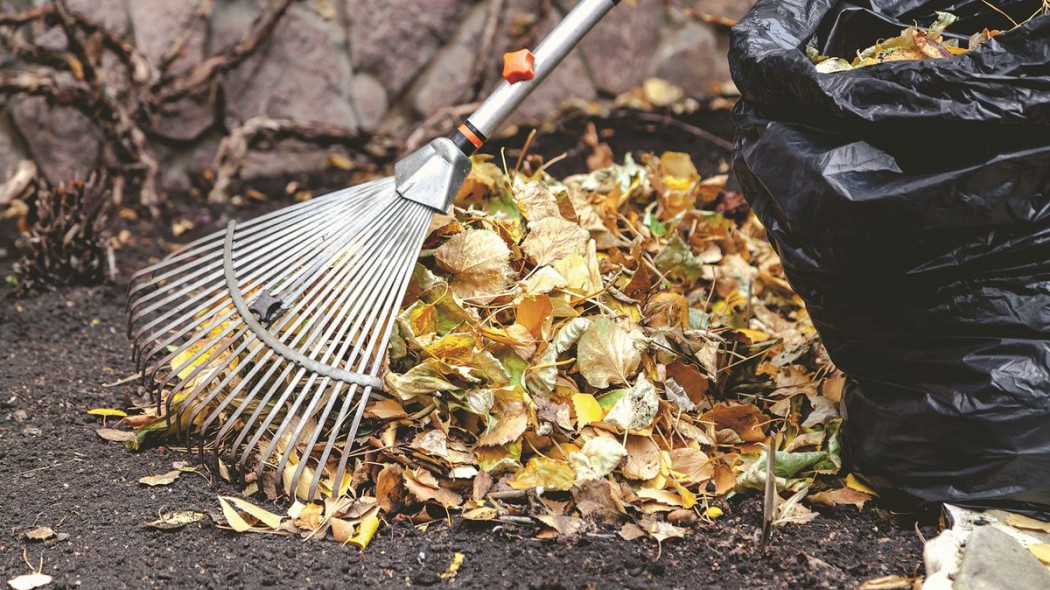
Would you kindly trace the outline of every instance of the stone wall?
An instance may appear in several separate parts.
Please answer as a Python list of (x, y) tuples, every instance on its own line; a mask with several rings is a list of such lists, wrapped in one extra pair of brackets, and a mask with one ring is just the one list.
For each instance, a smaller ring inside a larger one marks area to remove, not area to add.
[[(533, 45), (577, 0), (302, 0), (294, 4), (266, 45), (222, 80), (221, 91), (212, 95), (222, 108), (185, 99), (163, 117), (158, 152), (165, 166), (165, 184), (176, 191), (187, 186), (187, 177), (209, 165), (223, 131), (257, 115), (314, 121), (384, 133), (403, 139), (428, 116), (481, 97), (499, 81), (502, 52)], [(689, 10), (735, 20), (747, 10), (751, 0), (641, 0), (621, 3), (525, 104), (517, 115), (517, 122), (544, 119), (569, 99), (608, 100), (654, 76), (671, 81), (693, 95), (702, 95), (728, 80), (726, 28), (709, 25)], [(187, 39), (187, 50), (174, 69), (186, 68), (240, 39), (268, 5), (267, 0), (68, 0), (68, 4), (130, 39), (148, 57), (157, 61), (176, 40)], [(10, 100), (0, 118), (0, 171), (5, 177), (20, 159), (33, 158), (53, 182), (98, 165), (100, 140), (90, 121), (72, 110), (49, 107), (42, 98)], [(325, 167), (326, 154), (316, 149), (267, 157), (264, 166), (270, 173), (291, 173)], [(30, 7), (47, 0), (0, 0), (3, 10)], [(200, 1), (211, 7), (208, 19), (193, 18)], [(493, 39), (489, 52), (480, 51), (488, 38)], [(496, 35), (485, 35), (495, 25)]]

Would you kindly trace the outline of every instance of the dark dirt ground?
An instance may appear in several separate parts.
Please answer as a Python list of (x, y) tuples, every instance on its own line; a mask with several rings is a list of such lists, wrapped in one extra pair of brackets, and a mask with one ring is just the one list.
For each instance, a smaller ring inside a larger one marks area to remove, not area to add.
[[(382, 527), (370, 547), (363, 553), (331, 542), (218, 530), (209, 520), (170, 533), (143, 527), (160, 509), (217, 511), (217, 494), (237, 494), (231, 486), (187, 473), (170, 486), (149, 488), (137, 483), (140, 477), (169, 471), (173, 461), (194, 458), (164, 447), (133, 453), (95, 436), (102, 420), (84, 412), (95, 407), (126, 407), (137, 386), (102, 387), (133, 373), (123, 316), (124, 283), (133, 270), (162, 249), (153, 236), (172, 238), (140, 221), (130, 227), (140, 240), (118, 252), (119, 278), (112, 286), (65, 288), (24, 299), (0, 298), (0, 582), (29, 571), (23, 556), (55, 578), (49, 588), (255, 588), (260, 587), (313, 588), (436, 586), (455, 588), (583, 589), (588, 588), (853, 588), (865, 580), (889, 574), (911, 576), (921, 572), (922, 543), (916, 532), (916, 521), (927, 538), (936, 533), (930, 515), (894, 514), (869, 504), (861, 513), (852, 507), (826, 510), (811, 524), (778, 528), (766, 553), (757, 548), (761, 503), (754, 497), (733, 499), (714, 525), (699, 525), (687, 539), (667, 541), (661, 551), (653, 541), (623, 541), (611, 531), (557, 541), (537, 541), (530, 526), (478, 526), (460, 519), (434, 524), (424, 533), (404, 523)], [(709, 173), (720, 155), (708, 142), (682, 130), (656, 133), (651, 123), (605, 122), (633, 137), (632, 148), (661, 150), (669, 145), (698, 154), (702, 173)], [(61, 541), (30, 542), (22, 533), (35, 526), (48, 526), (70, 537)], [(224, 215), (207, 211), (203, 204), (184, 202), (177, 207), (185, 214), (207, 213), (214, 221), (194, 234), (222, 227)], [(542, 138), (535, 148), (548, 156), (566, 148), (566, 139)], [(457, 551), (466, 555), (457, 578), (438, 579)], [(726, 137), (728, 130), (725, 116), (692, 121)], [(564, 125), (559, 132), (578, 138), (580, 121)], [(0, 275), (10, 271), (10, 259), (0, 261)], [(622, 154), (614, 134), (610, 139), (616, 154)], [(258, 211), (240, 211), (247, 218)]]

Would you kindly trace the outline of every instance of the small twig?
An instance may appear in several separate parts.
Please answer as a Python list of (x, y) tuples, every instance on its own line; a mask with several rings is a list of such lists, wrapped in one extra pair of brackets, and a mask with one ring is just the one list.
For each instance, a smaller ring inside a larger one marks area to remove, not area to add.
[(111, 383), (105, 383), (100, 386), (104, 388), (109, 388), (118, 386), (122, 385), (141, 379), (144, 375), (142, 371), (141, 371), (134, 374)]
[(629, 113), (614, 113), (610, 118), (634, 118), (659, 124), (678, 128), (702, 139), (726, 151), (731, 151), (733, 147), (732, 143), (705, 130), (690, 124), (678, 120), (668, 115), (659, 115), (654, 113), (636, 112), (632, 111)]

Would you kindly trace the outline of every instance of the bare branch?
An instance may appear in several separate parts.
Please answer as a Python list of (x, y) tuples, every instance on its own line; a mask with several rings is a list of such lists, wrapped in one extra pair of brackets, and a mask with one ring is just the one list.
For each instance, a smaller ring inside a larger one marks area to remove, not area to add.
[(173, 102), (197, 92), (211, 83), (218, 76), (237, 67), (261, 45), (271, 37), (278, 23), (294, 0), (281, 0), (276, 8), (270, 13), (259, 19), (246, 37), (227, 50), (202, 62), (186, 73), (172, 79), (157, 91), (158, 102)]

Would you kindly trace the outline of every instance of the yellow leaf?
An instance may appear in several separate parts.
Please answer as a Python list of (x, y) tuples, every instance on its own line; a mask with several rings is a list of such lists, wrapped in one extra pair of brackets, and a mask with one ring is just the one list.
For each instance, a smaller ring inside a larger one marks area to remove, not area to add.
[(482, 304), (487, 303), (505, 290), (512, 272), (509, 262), (511, 251), (496, 232), (487, 230), (468, 230), (454, 236), (435, 251), (435, 258), (440, 266), (452, 275), (451, 288), (456, 295), (464, 299), (469, 299)]
[(1010, 513), (1005, 519), (1006, 523), (1015, 528), (1028, 530), (1039, 531), (1045, 533), (1050, 533), (1050, 522), (1046, 522), (1035, 519), (1016, 513)]
[(329, 153), (327, 160), (327, 164), (331, 167), (343, 170), (350, 170), (353, 166), (352, 162), (345, 155), (334, 153)]
[(456, 575), (465, 558), (463, 553), (456, 552), (447, 570), (440, 575), (440, 579), (447, 579), (454, 578)]
[(871, 487), (861, 481), (858, 477), (851, 473), (847, 475), (846, 482), (846, 487), (861, 492), (870, 496), (878, 497), (878, 493)]
[(253, 527), (220, 495), (219, 499), (223, 514), (231, 528), (237, 532), (244, 532), (249, 530)]
[(353, 536), (356, 526), (352, 522), (339, 518), (333, 518), (329, 520), (331, 527), (334, 540), (342, 544), (348, 543)]
[(625, 446), (628, 453), (622, 472), (625, 477), (636, 480), (649, 480), (660, 474), (660, 450), (656, 443), (649, 437), (637, 436), (628, 436)]
[(244, 532), (252, 527), (237, 511), (244, 512), (267, 527), (276, 530), (281, 525), (282, 517), (239, 498), (228, 496), (219, 496), (224, 515), (236, 532)]
[(577, 363), (581, 374), (593, 387), (604, 388), (612, 384), (625, 384), (638, 367), (641, 360), (641, 353), (645, 346), (644, 336), (637, 330), (627, 331), (607, 318), (599, 318), (592, 321), (577, 343)]
[(370, 543), (379, 527), (380, 521), (374, 509), (363, 518), (355, 535), (346, 542), (360, 550), (364, 550)]
[(593, 395), (584, 393), (579, 393), (572, 396), (573, 405), (576, 413), (577, 428), (580, 429), (594, 422), (600, 421), (604, 416), (604, 410)]
[(515, 489), (544, 488), (545, 490), (568, 491), (573, 487), (576, 477), (574, 470), (566, 463), (541, 456), (535, 456), (530, 459), (526, 466), (516, 472), (514, 478), (506, 483)]
[(174, 470), (163, 474), (146, 476), (139, 479), (139, 483), (147, 485), (151, 487), (163, 485), (168, 485), (174, 482), (181, 475), (182, 471), (180, 470)]
[(659, 502), (667, 505), (685, 508), (694, 505), (696, 501), (695, 497), (690, 494), (691, 498), (684, 498), (679, 494), (669, 490), (659, 489), (641, 488), (636, 493), (638, 497)]
[(740, 328), (735, 330), (736, 332), (745, 336), (753, 343), (763, 342), (770, 339), (770, 335), (764, 332), (756, 330)]
[(14, 590), (32, 590), (49, 584), (52, 580), (52, 576), (38, 572), (20, 575), (8, 580), (8, 585)]
[(1029, 551), (1041, 562), (1045, 565), (1050, 565), (1050, 544), (1046, 543), (1037, 543), (1029, 546)]
[(581, 256), (586, 255), (589, 232), (578, 225), (559, 217), (547, 217), (537, 221), (533, 221), (528, 224), (529, 232), (521, 244), (522, 251), (537, 265), (551, 265), (574, 254)]
[(465, 518), (469, 520), (480, 521), (487, 521), (492, 520), (498, 517), (499, 513), (496, 508), (483, 506), (465, 511), (462, 515)]
[(108, 408), (96, 408), (88, 411), (87, 414), (108, 417), (127, 417), (127, 413), (123, 411), (118, 409)]
[(708, 518), (713, 520), (721, 517), (724, 513), (722, 509), (716, 506), (711, 506), (705, 511), (704, 516)]
[(691, 179), (697, 177), (699, 174), (688, 153), (669, 151), (660, 155), (660, 162), (664, 172), (674, 177), (685, 179)]

